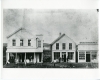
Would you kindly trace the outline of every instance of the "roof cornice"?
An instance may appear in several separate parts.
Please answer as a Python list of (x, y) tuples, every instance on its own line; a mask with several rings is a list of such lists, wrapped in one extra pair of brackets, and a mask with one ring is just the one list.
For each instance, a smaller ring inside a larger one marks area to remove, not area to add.
[(64, 34), (63, 34), (60, 36), (55, 40), (50, 44), (52, 45), (64, 36), (66, 35)]
[(21, 30), (25, 29), (21, 27), (22, 28), (20, 28), (8, 36), (6, 37), (9, 38), (10, 37)]

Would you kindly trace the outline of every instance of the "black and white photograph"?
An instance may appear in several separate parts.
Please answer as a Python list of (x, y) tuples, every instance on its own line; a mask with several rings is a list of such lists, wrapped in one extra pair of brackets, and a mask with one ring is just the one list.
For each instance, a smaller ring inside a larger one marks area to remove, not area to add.
[(1, 30), (0, 34), (1, 40), (0, 38), (1, 46), (1, 68), (0, 79), (5, 80), (57, 80), (95, 80), (100, 79), (100, 57), (99, 53), (100, 35), (100, 27), (99, 29), (100, 23), (99, 23), (100, 18), (99, 13), (100, 15), (99, 8), (99, 0), (2, 0), (0, 1), (1, 7), (1, 16), (0, 14), (1, 22), (0, 20)]
[(3, 9), (3, 68), (54, 68), (52, 69), (57, 68), (71, 69), (75, 68), (88, 69), (96, 69), (98, 68), (99, 60), (98, 61), (99, 57), (98, 38), (98, 31), (99, 9)]

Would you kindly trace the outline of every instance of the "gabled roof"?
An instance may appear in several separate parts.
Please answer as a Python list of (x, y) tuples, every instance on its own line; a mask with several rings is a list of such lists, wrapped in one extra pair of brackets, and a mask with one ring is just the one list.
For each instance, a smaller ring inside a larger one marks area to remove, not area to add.
[(8, 36), (6, 37), (9, 38), (10, 37), (21, 30), (24, 30), (24, 28), (20, 27), (22, 28), (20, 28)]
[[(64, 36), (65, 36), (65, 34), (63, 34), (60, 36), (55, 40), (50, 44), (52, 45), (59, 40)], [(75, 43), (73, 39), (70, 38), (66, 35), (69, 39), (70, 39)]]
[(66, 35), (64, 34), (63, 34), (60, 36), (55, 40), (50, 44), (52, 45), (59, 40), (64, 36)]

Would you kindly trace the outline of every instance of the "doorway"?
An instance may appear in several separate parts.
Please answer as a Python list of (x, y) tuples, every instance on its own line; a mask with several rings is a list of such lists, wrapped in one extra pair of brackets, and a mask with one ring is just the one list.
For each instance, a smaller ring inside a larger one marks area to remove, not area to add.
[(62, 52), (62, 61), (65, 62), (66, 62), (66, 52)]
[(41, 52), (39, 55), (39, 62), (41, 62)]
[(90, 62), (90, 54), (86, 54), (86, 62)]
[(25, 55), (26, 54), (22, 53), (22, 62), (24, 62)]
[(64, 54), (64, 62), (66, 62), (66, 54)]

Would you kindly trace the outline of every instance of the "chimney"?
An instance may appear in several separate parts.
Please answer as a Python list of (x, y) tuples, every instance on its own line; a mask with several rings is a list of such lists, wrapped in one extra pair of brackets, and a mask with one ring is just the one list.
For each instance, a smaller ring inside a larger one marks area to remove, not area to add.
[(59, 36), (61, 36), (61, 32), (60, 31)]

